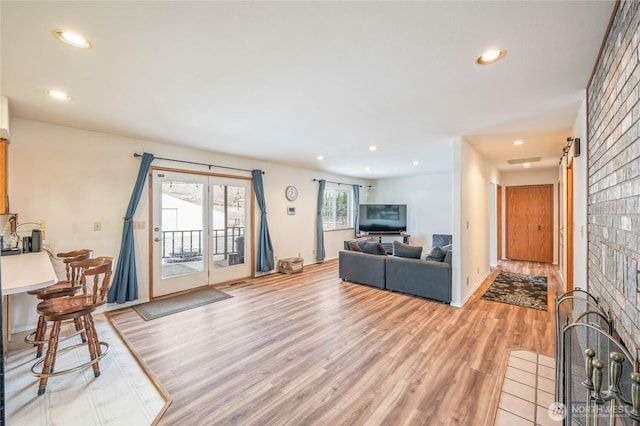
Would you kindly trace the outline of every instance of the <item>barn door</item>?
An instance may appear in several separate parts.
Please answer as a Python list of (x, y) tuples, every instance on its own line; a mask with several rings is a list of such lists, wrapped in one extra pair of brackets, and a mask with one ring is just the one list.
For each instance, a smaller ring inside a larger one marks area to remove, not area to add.
[(553, 259), (553, 185), (540, 185), (538, 186), (519, 186), (506, 188), (506, 241), (507, 255), (509, 259), (552, 263)]

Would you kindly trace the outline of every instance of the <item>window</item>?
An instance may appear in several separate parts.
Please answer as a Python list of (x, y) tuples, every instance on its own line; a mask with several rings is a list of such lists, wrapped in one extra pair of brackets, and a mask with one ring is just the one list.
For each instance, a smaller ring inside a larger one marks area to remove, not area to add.
[(332, 230), (353, 228), (353, 205), (352, 189), (325, 188), (322, 213), (323, 223), (323, 228), (325, 231)]

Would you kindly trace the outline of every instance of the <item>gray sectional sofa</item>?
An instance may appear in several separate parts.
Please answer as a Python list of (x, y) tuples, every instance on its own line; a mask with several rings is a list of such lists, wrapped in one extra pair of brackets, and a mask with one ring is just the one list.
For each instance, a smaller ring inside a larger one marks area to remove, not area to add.
[[(446, 256), (444, 262), (421, 258), (420, 259), (376, 254), (371, 254), (349, 249), (354, 241), (362, 245), (363, 239), (345, 241), (345, 250), (339, 251), (339, 275), (341, 279), (374, 287), (427, 298), (447, 303), (451, 302), (451, 252)], [(450, 246), (451, 235), (438, 234), (433, 236), (434, 247)]]

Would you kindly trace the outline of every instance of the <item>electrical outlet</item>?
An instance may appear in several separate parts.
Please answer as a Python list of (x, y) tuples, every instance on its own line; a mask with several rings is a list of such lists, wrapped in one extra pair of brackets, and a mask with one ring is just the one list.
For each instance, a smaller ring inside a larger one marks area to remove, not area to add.
[(298, 252), (298, 258), (301, 258), (301, 252)]
[(46, 229), (46, 220), (44, 219), (38, 219), (36, 223), (38, 229)]
[(101, 231), (101, 222), (94, 222), (93, 226), (93, 230), (96, 231)]
[(145, 229), (145, 222), (143, 221), (134, 221), (134, 229), (139, 229), (137, 230)]
[(469, 283), (469, 278), (467, 275), (466, 280), (466, 284), (468, 287)]

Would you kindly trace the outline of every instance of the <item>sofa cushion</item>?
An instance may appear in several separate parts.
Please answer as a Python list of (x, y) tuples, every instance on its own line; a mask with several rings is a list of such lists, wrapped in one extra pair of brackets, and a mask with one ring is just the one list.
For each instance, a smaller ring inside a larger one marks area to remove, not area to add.
[(350, 250), (349, 245), (351, 242), (355, 242), (359, 244), (361, 242), (365, 241), (369, 241), (372, 239), (366, 238), (356, 238), (354, 239), (344, 240), (344, 250)]
[(422, 253), (422, 247), (418, 246), (413, 246), (397, 241), (393, 241), (393, 255), (398, 257), (411, 258), (419, 259)]
[(360, 248), (363, 253), (382, 255), (386, 255), (387, 254), (385, 248), (380, 243), (368, 242), (361, 242), (360, 244)]
[(433, 247), (430, 253), (426, 256), (426, 260), (432, 260), (441, 262), (444, 261), (444, 260), (446, 256), (446, 252), (440, 247)]
[(348, 243), (348, 247), (350, 251), (355, 251), (360, 252), (362, 251), (358, 242), (356, 241), (349, 241)]

